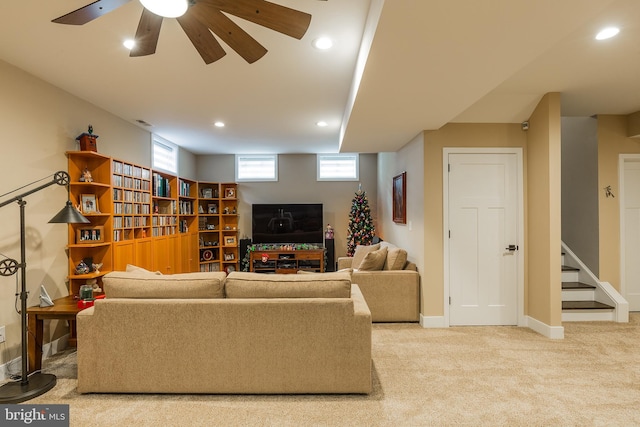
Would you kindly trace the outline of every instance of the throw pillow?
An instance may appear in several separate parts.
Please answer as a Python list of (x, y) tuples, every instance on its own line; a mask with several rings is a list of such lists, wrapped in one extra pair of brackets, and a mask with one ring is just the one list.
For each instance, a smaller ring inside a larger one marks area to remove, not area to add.
[(159, 271), (153, 272), (137, 266), (129, 264), (127, 264), (126, 267), (125, 271), (131, 273), (142, 274), (157, 275), (161, 275), (163, 274)]
[(397, 248), (393, 248), (388, 250), (386, 260), (383, 269), (386, 270), (403, 270), (406, 264), (407, 260), (407, 251), (403, 249)]
[(359, 267), (359, 270), (364, 271), (377, 271), (382, 270), (386, 260), (387, 256), (387, 249), (388, 248), (384, 247), (378, 250), (370, 252), (365, 256), (362, 262)]
[(380, 243), (373, 245), (357, 245), (354, 253), (351, 268), (355, 269), (359, 269), (362, 262), (366, 255), (370, 252), (375, 251), (380, 249)]

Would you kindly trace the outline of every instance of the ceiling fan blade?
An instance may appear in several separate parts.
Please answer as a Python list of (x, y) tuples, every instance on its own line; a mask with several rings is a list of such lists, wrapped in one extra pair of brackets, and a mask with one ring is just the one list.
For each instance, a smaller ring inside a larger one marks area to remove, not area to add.
[(150, 55), (155, 53), (157, 45), (162, 22), (163, 18), (149, 11), (145, 7), (141, 16), (135, 37), (135, 44), (130, 53), (130, 57), (136, 57)]
[(216, 8), (212, 7), (205, 3), (200, 4), (206, 7), (194, 11), (194, 16), (209, 28), (228, 45), (249, 63), (255, 62), (267, 53), (267, 49), (260, 44), (235, 23)]
[(297, 39), (301, 39), (309, 27), (312, 15), (263, 0), (236, 0), (232, 1), (224, 0), (207, 0), (205, 2), (213, 5), (222, 11), (247, 20)]
[(222, 58), (226, 53), (220, 44), (206, 26), (191, 14), (188, 12), (184, 15), (177, 18), (179, 23), (206, 64), (209, 64)]
[(74, 25), (82, 25), (102, 16), (107, 13), (129, 2), (131, 0), (98, 0), (90, 4), (52, 20), (54, 23)]

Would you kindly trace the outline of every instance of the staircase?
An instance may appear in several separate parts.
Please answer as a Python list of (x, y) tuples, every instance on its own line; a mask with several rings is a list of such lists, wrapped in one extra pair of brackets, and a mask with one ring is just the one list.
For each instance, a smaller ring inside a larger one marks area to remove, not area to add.
[(599, 281), (563, 243), (562, 262), (562, 321), (607, 321), (628, 322), (628, 304), (609, 283)]

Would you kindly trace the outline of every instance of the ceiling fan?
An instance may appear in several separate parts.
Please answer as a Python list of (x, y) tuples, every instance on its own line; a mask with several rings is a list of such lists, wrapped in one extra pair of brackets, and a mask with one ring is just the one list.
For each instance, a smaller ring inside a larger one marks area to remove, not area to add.
[[(133, 57), (150, 55), (155, 53), (163, 17), (175, 17), (207, 65), (223, 57), (226, 53), (213, 34), (215, 34), (249, 63), (253, 63), (266, 54), (267, 49), (259, 43), (225, 14), (230, 14), (297, 39), (302, 39), (310, 23), (312, 15), (263, 0), (140, 0), (144, 8), (135, 36), (135, 44), (129, 55)], [(98, 0), (81, 8), (52, 20), (55, 23), (75, 25), (83, 25), (131, 1), (132, 0)], [(177, 5), (178, 12), (165, 12), (156, 8), (169, 5)]]

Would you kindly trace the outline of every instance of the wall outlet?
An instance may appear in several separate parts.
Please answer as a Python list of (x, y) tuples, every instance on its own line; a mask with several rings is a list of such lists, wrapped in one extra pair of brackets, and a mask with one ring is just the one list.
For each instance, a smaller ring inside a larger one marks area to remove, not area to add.
[(6, 342), (5, 341), (6, 339), (5, 326), (0, 326), (0, 343)]

